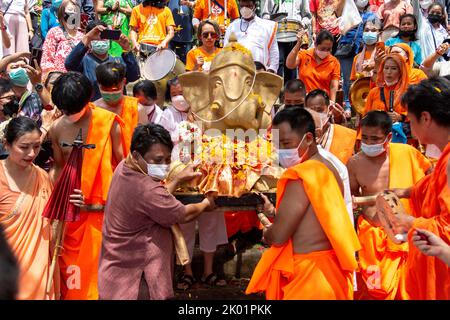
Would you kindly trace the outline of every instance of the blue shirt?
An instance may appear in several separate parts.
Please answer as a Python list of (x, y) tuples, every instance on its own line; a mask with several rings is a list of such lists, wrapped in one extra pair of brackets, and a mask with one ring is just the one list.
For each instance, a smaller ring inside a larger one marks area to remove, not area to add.
[(42, 10), (41, 23), (41, 31), (43, 39), (45, 39), (47, 34), (50, 29), (56, 26), (59, 26), (59, 22), (55, 11), (50, 8), (47, 8)]
[(385, 43), (386, 46), (392, 46), (399, 43), (405, 43), (409, 45), (413, 52), (414, 56), (414, 61), (420, 66), (423, 60), (421, 47), (420, 46), (419, 41), (405, 42), (400, 38), (398, 36), (393, 38), (388, 39)]
[(193, 13), (192, 9), (185, 5), (181, 6), (184, 14), (182, 15), (179, 14), (180, 7), (179, 0), (170, 0), (168, 6), (172, 12), (174, 20), (176, 27), (181, 27), (182, 29), (176, 32), (172, 41), (179, 42), (193, 42), (193, 36), (194, 32), (192, 23)]
[(94, 94), (91, 101), (99, 100), (101, 96), (98, 85), (95, 71), (98, 64), (106, 62), (115, 62), (120, 63), (126, 66), (126, 78), (127, 82), (134, 82), (140, 78), (140, 71), (139, 66), (132, 52), (127, 53), (123, 53), (121, 57), (113, 57), (109, 55), (105, 60), (101, 60), (91, 53), (86, 54), (89, 49), (80, 41), (73, 49), (67, 57), (65, 61), (65, 66), (68, 71), (75, 71), (83, 73), (92, 83), (94, 90)]

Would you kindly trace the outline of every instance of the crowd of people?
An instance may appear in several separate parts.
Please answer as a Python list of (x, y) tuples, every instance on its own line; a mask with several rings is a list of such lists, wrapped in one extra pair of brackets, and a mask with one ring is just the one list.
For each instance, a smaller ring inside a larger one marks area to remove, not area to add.
[[(217, 246), (229, 243), (237, 251), (233, 236), (255, 227), (266, 249), (247, 288), (247, 293), (265, 292), (266, 299), (450, 299), (450, 0), (295, 0), (289, 1), (245, 0), (0, 0), (0, 299), (166, 299), (174, 297), (174, 289), (189, 290), (197, 281), (207, 286), (226, 286), (228, 281), (213, 268)], [(183, 205), (173, 194), (179, 185), (196, 180), (200, 174), (191, 163), (172, 180), (166, 180), (171, 164), (179, 153), (179, 123), (197, 121), (184, 94), (183, 86), (177, 77), (170, 79), (162, 93), (156, 82), (145, 79), (143, 63), (152, 54), (171, 49), (189, 72), (208, 73), (214, 58), (231, 42), (237, 42), (251, 52), (257, 72), (277, 73), (285, 83), (272, 109), (270, 130), (279, 130), (278, 160), (285, 170), (278, 182), (276, 205), (263, 195), (264, 205), (257, 208), (258, 213), (275, 218), (261, 224), (256, 212), (224, 212), (217, 209), (215, 192), (208, 192), (201, 203)], [(94, 149), (83, 149), (80, 189), (71, 190), (69, 202), (80, 208), (80, 221), (65, 223), (63, 244), (55, 271), (50, 267), (55, 246), (55, 223), (41, 216), (73, 149), (65, 146), (81, 132), (83, 143), (96, 145)], [(409, 235), (400, 244), (392, 240), (380, 220), (375, 200), (358, 203), (357, 199), (377, 195), (389, 189), (399, 198), (407, 214), (396, 214), (392, 226), (396, 233)], [(197, 224), (204, 264), (198, 279), (191, 263), (185, 264), (180, 278), (174, 279), (176, 229), (184, 237), (191, 262), (196, 241)], [(352, 97), (353, 83), (365, 80), (364, 109), (356, 111)], [(295, 23), (294, 36), (286, 41), (285, 23)], [(344, 32), (341, 25), (351, 15), (359, 20)]]

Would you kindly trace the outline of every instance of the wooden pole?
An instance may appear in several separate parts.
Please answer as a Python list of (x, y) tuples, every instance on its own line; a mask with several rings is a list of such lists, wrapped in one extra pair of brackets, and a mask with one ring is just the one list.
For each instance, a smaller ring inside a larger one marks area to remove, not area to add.
[(55, 245), (53, 252), (52, 260), (49, 273), (49, 277), (47, 282), (46, 291), (47, 295), (51, 294), (50, 293), (52, 284), (57, 261), (59, 254), (63, 237), (64, 225), (64, 221), (60, 221), (58, 220), (56, 228), (55, 237), (56, 240)]

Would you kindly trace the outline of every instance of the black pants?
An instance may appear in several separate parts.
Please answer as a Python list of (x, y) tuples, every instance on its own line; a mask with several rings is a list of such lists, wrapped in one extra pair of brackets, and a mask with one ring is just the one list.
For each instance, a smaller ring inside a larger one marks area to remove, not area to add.
[(285, 83), (290, 80), (295, 79), (296, 79), (297, 75), (297, 71), (296, 69), (292, 70), (287, 68), (286, 65), (286, 61), (289, 54), (292, 50), (296, 43), (297, 42), (278, 42), (279, 54), (279, 66), (277, 74), (282, 77), (284, 78), (284, 83)]

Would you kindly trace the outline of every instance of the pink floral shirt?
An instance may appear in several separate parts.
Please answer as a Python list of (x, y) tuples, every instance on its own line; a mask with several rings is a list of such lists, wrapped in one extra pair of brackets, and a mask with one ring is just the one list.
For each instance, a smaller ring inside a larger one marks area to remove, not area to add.
[(75, 37), (69, 37), (69, 41), (65, 36), (63, 31), (61, 27), (55, 27), (50, 29), (43, 45), (43, 50), (41, 64), (42, 71), (45, 76), (50, 72), (54, 71), (67, 72), (64, 64), (66, 58), (70, 53), (75, 46), (80, 42), (84, 34), (78, 31)]

